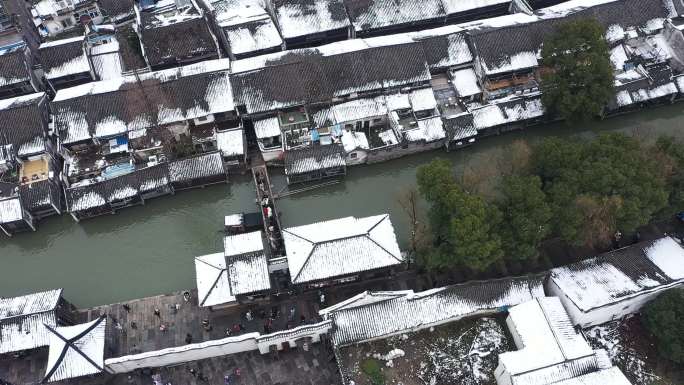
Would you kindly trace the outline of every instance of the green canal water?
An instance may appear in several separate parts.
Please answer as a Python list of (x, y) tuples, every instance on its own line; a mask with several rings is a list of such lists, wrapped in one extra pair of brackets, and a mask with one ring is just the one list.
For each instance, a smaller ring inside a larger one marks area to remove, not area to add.
[[(230, 184), (188, 191), (149, 201), (146, 205), (122, 210), (118, 214), (75, 223), (70, 216), (53, 217), (41, 222), (38, 232), (17, 235), (13, 238), (0, 238), (0, 296), (9, 296), (49, 288), (64, 287), (66, 297), (79, 306), (93, 306), (194, 287), (194, 256), (221, 251), (221, 232), (224, 215), (242, 211), (255, 211), (254, 192), (250, 176), (232, 178)], [(415, 185), (415, 168), (438, 156), (449, 159), (454, 163), (457, 174), (466, 170), (484, 170), (497, 167), (497, 161), (507, 144), (517, 139), (533, 141), (545, 136), (593, 135), (599, 132), (620, 131), (648, 140), (662, 134), (684, 137), (684, 104), (677, 104), (592, 123), (582, 127), (571, 127), (561, 124), (545, 125), (482, 140), (471, 147), (449, 153), (440, 150), (407, 157), (380, 164), (352, 167), (342, 183), (287, 197), (278, 202), (284, 226), (292, 226), (351, 215), (362, 216), (390, 212), (402, 248), (408, 244), (408, 220), (397, 200), (399, 193)], [(277, 192), (284, 185), (284, 178), (277, 170), (272, 177)]]

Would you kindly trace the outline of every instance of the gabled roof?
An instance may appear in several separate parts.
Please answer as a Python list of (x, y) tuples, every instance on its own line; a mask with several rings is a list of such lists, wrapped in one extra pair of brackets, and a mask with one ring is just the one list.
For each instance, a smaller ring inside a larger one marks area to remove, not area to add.
[(198, 179), (215, 177), (220, 176), (225, 176), (225, 171), (221, 154), (220, 152), (213, 152), (193, 156), (188, 158), (177, 160), (169, 163), (169, 170), (170, 180), (172, 183), (176, 182), (180, 183), (193, 181)]
[(176, 7), (175, 1), (161, 1), (151, 10), (141, 11), (139, 20), (141, 25), (140, 34), (145, 56), (148, 62), (152, 66), (168, 63), (173, 63), (193, 56), (212, 55), (218, 55), (218, 44), (200, 10), (196, 7), (193, 1), (186, 1), (182, 7)]
[(305, 174), (313, 171), (330, 169), (344, 167), (346, 166), (344, 147), (339, 144), (329, 144), (331, 145), (310, 146), (300, 149), (290, 150), (285, 152), (285, 175), (294, 175)]
[(120, 47), (118, 41), (114, 40), (114, 41), (92, 47), (90, 51), (90, 57), (92, 61), (93, 68), (98, 80), (108, 80), (122, 77), (122, 73), (124, 69), (124, 65), (121, 58), (120, 52)]
[(284, 39), (288, 39), (317, 34), (335, 30), (348, 28), (351, 24), (346, 12), (343, 0), (274, 0), (275, 13)]
[(471, 23), (464, 28), (469, 29), (472, 41), (483, 64), (486, 73), (493, 74), (536, 67), (536, 61), (543, 39), (555, 30), (559, 24), (567, 21), (590, 17), (595, 18), (605, 29), (616, 24), (624, 28), (646, 26), (650, 21), (667, 17), (667, 12), (661, 0), (604, 0), (597, 2), (582, 0), (572, 0), (553, 7), (538, 10), (532, 15), (518, 14), (499, 17)]
[(84, 376), (103, 372), (104, 364), (105, 333), (106, 327), (106, 315), (95, 320), (84, 324), (62, 327), (45, 326), (50, 332), (50, 346), (46, 371), (43, 382), (52, 382)]
[(49, 334), (44, 324), (55, 326), (57, 322), (55, 312), (63, 290), (57, 289), (15, 297), (0, 299), (0, 354), (31, 349), (48, 345), (49, 341)]
[(30, 81), (30, 77), (29, 66), (27, 62), (26, 53), (28, 49), (26, 45), (22, 43), (22, 44), (0, 49), (0, 87), (2, 87), (23, 82)]
[(512, 383), (524, 385), (542, 385), (571, 378), (581, 374), (599, 369), (602, 357), (596, 357), (595, 353), (584, 338), (575, 331), (571, 321), (559, 299), (555, 297), (542, 297), (514, 306), (508, 310), (509, 315), (508, 324), (515, 339), (518, 350), (499, 354), (499, 365), (504, 368), (505, 373), (513, 377)]
[(117, 20), (133, 14), (134, 12), (134, 0), (97, 0), (99, 8), (101, 9), (103, 13), (113, 19)]
[(62, 143), (72, 143), (95, 137), (106, 138), (132, 131), (155, 127), (155, 123), (161, 125), (184, 121), (217, 113), (227, 112), (234, 109), (228, 70), (230, 61), (226, 59), (219, 59), (172, 69), (140, 74), (137, 79), (132, 75), (115, 79), (94, 82), (58, 91), (52, 104), (54, 113), (55, 126), (59, 133)]
[(643, 292), (655, 290), (684, 281), (684, 249), (672, 237), (665, 237), (652, 241), (647, 241), (610, 252), (573, 264), (557, 268), (551, 270), (550, 279), (579, 309), (586, 312), (596, 308), (608, 305), (638, 295)]
[(235, 296), (263, 291), (271, 288), (267, 259), (263, 249), (263, 244), (261, 231), (246, 233), (224, 237), (225, 252), (195, 258), (198, 294), (200, 306), (213, 306), (228, 303), (235, 301)]
[(354, 27), (358, 31), (370, 31), (387, 27), (392, 27), (404, 24), (427, 22), (446, 17), (446, 11), (442, 0), (428, 0), (424, 1), (410, 0), (345, 0), (345, 4)]
[(325, 318), (334, 320), (332, 339), (336, 346), (343, 346), (375, 339), (385, 338), (396, 334), (412, 332), (436, 325), (487, 312), (493, 313), (503, 311), (508, 307), (516, 305), (544, 295), (543, 288), (543, 276), (531, 277), (508, 278), (496, 280), (479, 281), (456, 285), (415, 293), (411, 290), (406, 291), (362, 293), (321, 313)]
[(420, 37), (416, 37), (423, 47), (429, 67), (433, 70), (456, 66), (471, 62), (473, 60), (473, 56), (466, 40), (467, 36), (465, 31), (461, 31), (437, 36)]
[(136, 170), (127, 174), (82, 186), (68, 188), (65, 192), (67, 204), (70, 212), (74, 212), (85, 211), (102, 207), (112, 203), (134, 197), (170, 185), (169, 168), (169, 163), (163, 163), (158, 165)]
[(277, 28), (267, 13), (264, 18), (244, 22), (246, 23), (223, 26), (222, 29), (226, 37), (230, 50), (233, 55), (243, 55), (253, 53), (282, 46), (282, 39)]
[(226, 261), (224, 253), (216, 253), (195, 258), (195, 262), (196, 280), (198, 292), (199, 306), (204, 307), (219, 305), (235, 301), (235, 297), (231, 292), (227, 269)]
[(51, 209), (49, 208), (59, 207), (60, 195), (61, 193), (58, 184), (51, 180), (48, 179), (44, 180), (22, 185), (20, 187), (20, 196), (27, 210), (31, 212), (38, 210)]
[(338, 53), (324, 54), (319, 50), (297, 50), (265, 60), (265, 66), (243, 72), (233, 74), (231, 78), (236, 102), (245, 106), (248, 113), (264, 112), (311, 103), (328, 102), (335, 97), (345, 96), (356, 93), (380, 90), (429, 81), (430, 75), (421, 45), (416, 43), (371, 47)]
[(349, 217), (284, 229), (283, 234), (291, 279), (296, 284), (332, 278), (402, 264), (403, 260), (389, 215), (386, 214), (362, 218)]
[(458, 115), (444, 119), (444, 124), (447, 135), (450, 140), (455, 141), (471, 138), (477, 135), (477, 130), (474, 125), (472, 113), (465, 112)]
[(83, 73), (89, 73), (91, 70), (90, 64), (84, 48), (84, 36), (78, 36), (78, 37), (53, 41), (41, 44), (38, 51), (40, 56), (42, 65), (46, 78), (50, 80)]
[(46, 123), (43, 119), (47, 113), (47, 103), (39, 104), (45, 100), (45, 93), (41, 93), (43, 92), (6, 99), (0, 100), (0, 119), (3, 123), (0, 127), (0, 146), (8, 144), (12, 144), (16, 154), (23, 156), (39, 153), (45, 151), (44, 139), (47, 133)]

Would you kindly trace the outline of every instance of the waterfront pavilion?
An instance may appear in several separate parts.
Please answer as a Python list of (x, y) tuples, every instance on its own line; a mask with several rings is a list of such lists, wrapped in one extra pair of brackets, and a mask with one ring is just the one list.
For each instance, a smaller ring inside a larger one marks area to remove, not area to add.
[(88, 323), (64, 327), (57, 327), (45, 326), (50, 333), (49, 340), (50, 344), (46, 372), (43, 382), (53, 382), (100, 373), (104, 371), (104, 358), (106, 317), (102, 316)]
[(283, 229), (283, 235), (292, 284), (319, 287), (347, 281), (360, 279), (361, 275), (384, 274), (391, 268), (402, 264), (404, 260), (399, 248), (393, 226), (388, 214), (362, 218), (349, 217)]
[(224, 238), (224, 252), (201, 256), (195, 258), (195, 263), (199, 305), (203, 307), (233, 304), (242, 297), (257, 295), (269, 291), (271, 287), (267, 258), (264, 252), (263, 240), (261, 231), (252, 232), (234, 235), (229, 235)]

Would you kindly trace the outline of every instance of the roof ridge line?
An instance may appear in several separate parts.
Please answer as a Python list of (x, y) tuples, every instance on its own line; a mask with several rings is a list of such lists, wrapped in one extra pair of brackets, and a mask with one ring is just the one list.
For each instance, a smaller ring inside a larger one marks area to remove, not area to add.
[(57, 366), (63, 359), (70, 346), (72, 348), (98, 370), (103, 371), (105, 370), (96, 363), (79, 348), (75, 346), (73, 342), (81, 338), (86, 335), (106, 319), (105, 315), (99, 317), (95, 322), (83, 331), (70, 339), (65, 338), (54, 329), (47, 324), (43, 324), (47, 329), (63, 341), (65, 345), (55, 365), (49, 373), (46, 373), (46, 375), (42, 381), (44, 383), (56, 372)]

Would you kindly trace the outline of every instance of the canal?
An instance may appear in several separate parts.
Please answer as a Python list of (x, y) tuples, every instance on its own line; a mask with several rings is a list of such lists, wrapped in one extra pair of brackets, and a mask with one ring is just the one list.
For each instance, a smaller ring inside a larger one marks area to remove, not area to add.
[[(93, 306), (194, 287), (194, 256), (220, 251), (223, 216), (230, 213), (254, 210), (254, 192), (250, 176), (232, 178), (230, 184), (182, 192), (176, 195), (152, 200), (145, 205), (123, 210), (118, 214), (75, 223), (70, 216), (54, 217), (41, 222), (38, 232), (17, 235), (13, 238), (0, 238), (0, 296), (9, 296), (43, 289), (64, 287), (66, 297), (79, 306)], [(450, 159), (455, 165), (456, 173), (493, 167), (506, 145), (517, 139), (533, 141), (546, 136), (594, 135), (599, 132), (619, 131), (648, 140), (662, 134), (684, 137), (683, 122), (684, 104), (675, 104), (573, 128), (560, 124), (546, 125), (483, 140), (469, 148), (449, 153), (440, 150), (373, 165), (352, 167), (342, 183), (290, 196), (279, 201), (278, 206), (285, 227), (351, 215), (362, 216), (390, 212), (402, 249), (408, 245), (408, 220), (397, 200), (398, 194), (414, 185), (416, 168), (438, 156)], [(277, 169), (273, 172), (274, 192), (285, 186), (282, 174)]]

